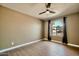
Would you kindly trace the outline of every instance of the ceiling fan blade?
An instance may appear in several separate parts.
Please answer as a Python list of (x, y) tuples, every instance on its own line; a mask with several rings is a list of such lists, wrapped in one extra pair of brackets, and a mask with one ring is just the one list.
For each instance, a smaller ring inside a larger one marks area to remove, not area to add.
[(52, 3), (47, 3), (46, 6), (46, 8), (50, 8), (51, 4)]
[(57, 12), (51, 11), (49, 10), (50, 13), (55, 13)]
[(42, 12), (38, 14), (40, 15), (46, 12), (46, 11)]

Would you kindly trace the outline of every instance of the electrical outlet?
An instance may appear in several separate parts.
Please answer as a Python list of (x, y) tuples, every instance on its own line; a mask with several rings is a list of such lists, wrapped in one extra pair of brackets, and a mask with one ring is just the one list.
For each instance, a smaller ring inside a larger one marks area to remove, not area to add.
[(14, 44), (14, 42), (11, 42), (12, 47)]

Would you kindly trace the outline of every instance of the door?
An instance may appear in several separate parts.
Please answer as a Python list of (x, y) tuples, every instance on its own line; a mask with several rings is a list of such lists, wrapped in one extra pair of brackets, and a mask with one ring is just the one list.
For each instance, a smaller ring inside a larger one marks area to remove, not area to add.
[(56, 19), (51, 21), (51, 40), (57, 41), (61, 41), (62, 42), (63, 37), (63, 33), (64, 25), (62, 17), (61, 19)]

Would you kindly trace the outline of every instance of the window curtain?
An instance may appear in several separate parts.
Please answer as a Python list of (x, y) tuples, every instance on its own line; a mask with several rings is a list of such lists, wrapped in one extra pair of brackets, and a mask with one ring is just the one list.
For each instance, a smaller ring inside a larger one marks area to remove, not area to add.
[(48, 20), (48, 40), (51, 41), (50, 30), (50, 28), (51, 20)]
[(68, 43), (67, 36), (67, 32), (66, 27), (67, 29), (66, 22), (67, 17), (63, 17), (64, 28), (63, 35), (63, 41), (62, 39), (63, 43), (67, 44)]

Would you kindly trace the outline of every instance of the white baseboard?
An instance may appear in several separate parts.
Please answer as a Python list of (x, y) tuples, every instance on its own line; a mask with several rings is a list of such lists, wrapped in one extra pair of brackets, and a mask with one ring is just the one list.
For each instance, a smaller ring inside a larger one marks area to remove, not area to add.
[(79, 45), (75, 45), (75, 44), (68, 43), (69, 46), (71, 46), (79, 48)]
[(53, 42), (62, 43), (61, 41), (53, 40), (52, 39)]
[[(74, 47), (75, 47), (79, 48), (79, 45), (75, 45), (75, 44), (68, 43), (67, 45)], [(54, 42), (63, 44), (62, 43), (61, 41), (52, 40)]]
[(28, 45), (35, 43), (40, 41), (41, 40), (38, 40), (34, 41), (27, 43), (15, 46), (10, 48), (5, 48), (7, 49), (0, 50), (0, 53), (6, 52), (14, 49), (22, 47)]

